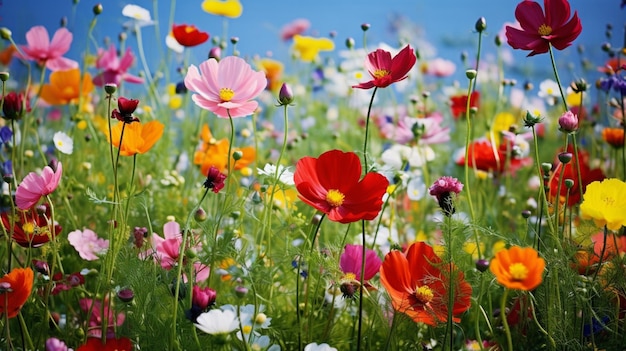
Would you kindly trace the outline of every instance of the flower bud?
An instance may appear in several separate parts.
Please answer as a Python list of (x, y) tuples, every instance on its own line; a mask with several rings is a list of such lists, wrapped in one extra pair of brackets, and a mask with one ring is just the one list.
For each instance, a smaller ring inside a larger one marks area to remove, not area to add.
[(219, 46), (215, 46), (211, 48), (209, 52), (208, 57), (210, 59), (212, 58), (217, 60), (218, 62), (221, 58), (221, 50), (222, 50)]
[(364, 31), (364, 32), (368, 30), (371, 26), (369, 23), (364, 23), (360, 25), (362, 26), (361, 27), (362, 31)]
[(93, 12), (96, 16), (101, 14), (103, 10), (103, 7), (101, 3), (97, 3), (93, 8)]
[(564, 183), (567, 189), (571, 189), (574, 185), (574, 180), (568, 178), (564, 180)]
[(345, 44), (348, 49), (352, 49), (355, 45), (355, 40), (352, 38), (347, 38), (345, 42)]
[(246, 296), (248, 292), (248, 289), (245, 287), (240, 285), (236, 287), (235, 288), (235, 293), (237, 297), (242, 298)]
[(240, 160), (243, 156), (243, 152), (238, 150), (234, 152), (233, 152), (232, 156), (235, 161), (236, 161)]
[(578, 117), (570, 111), (566, 111), (558, 120), (559, 128), (562, 132), (567, 133), (571, 133), (575, 132), (578, 128)]
[(566, 164), (570, 162), (573, 156), (572, 153), (566, 152), (561, 152), (560, 154), (559, 152), (558, 158), (561, 163)]
[(12, 35), (12, 31), (5, 27), (1, 27), (3, 28), (0, 28), (0, 38), (7, 40), (11, 39)]
[(288, 84), (284, 83), (283, 83), (279, 92), (279, 96), (278, 101), (280, 106), (283, 106), (288, 105), (292, 103), (294, 99), (294, 96), (292, 90)]
[(4, 82), (5, 82), (9, 79), (10, 75), (9, 72), (3, 71), (4, 72), (0, 72), (0, 80)]
[(528, 219), (531, 215), (531, 211), (527, 210), (523, 210), (521, 213), (521, 214), (524, 219)]
[(239, 37), (238, 37), (234, 36), (236, 37), (231, 37), (230, 40), (233, 45), (238, 43), (239, 39)]
[(486, 19), (483, 17), (481, 17), (476, 21), (475, 26), (475, 30), (480, 33), (481, 33), (487, 28)]
[(107, 94), (110, 95), (111, 95), (115, 93), (117, 89), (117, 85), (113, 83), (108, 83), (104, 85), (104, 89)]
[(476, 261), (475, 266), (477, 270), (481, 272), (485, 272), (489, 267), (490, 262), (488, 260), (482, 259), (480, 259)]
[(475, 78), (477, 74), (477, 71), (473, 69), (470, 69), (466, 70), (466, 77), (471, 80)]
[(534, 125), (541, 122), (542, 118), (539, 116), (535, 116), (530, 113), (530, 111), (527, 111), (526, 116), (524, 119), (524, 125), (527, 127), (534, 127)]
[(127, 303), (132, 301), (134, 297), (134, 292), (129, 288), (123, 288), (117, 292), (117, 297), (122, 301)]

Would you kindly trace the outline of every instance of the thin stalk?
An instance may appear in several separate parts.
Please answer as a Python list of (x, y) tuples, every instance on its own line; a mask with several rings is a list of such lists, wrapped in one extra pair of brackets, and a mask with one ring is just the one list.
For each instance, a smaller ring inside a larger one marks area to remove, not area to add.
[(361, 350), (362, 323), (363, 311), (363, 293), (364, 279), (364, 275), (366, 260), (365, 224), (365, 219), (361, 221), (362, 227), (362, 249), (361, 270), (359, 280), (359, 310), (358, 319), (357, 342), (357, 350)]
[(504, 292), (501, 299), (500, 308), (500, 314), (507, 341), (507, 350), (509, 351), (513, 351), (512, 341), (511, 334), (507, 318), (506, 309), (506, 303), (507, 297), (509, 290), (508, 288), (505, 288)]
[(365, 129), (364, 145), (363, 150), (364, 168), (364, 172), (367, 173), (368, 171), (367, 153), (367, 149), (369, 134), (369, 125), (371, 112), (373, 104), (374, 98), (376, 94), (378, 87), (375, 87), (372, 94), (369, 104), (367, 113)]

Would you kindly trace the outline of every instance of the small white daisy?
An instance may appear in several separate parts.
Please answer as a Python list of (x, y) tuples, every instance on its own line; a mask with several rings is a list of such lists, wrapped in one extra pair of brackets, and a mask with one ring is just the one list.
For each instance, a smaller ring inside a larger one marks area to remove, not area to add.
[(73, 153), (73, 139), (66, 134), (66, 133), (59, 131), (54, 134), (53, 139), (54, 144), (57, 149), (58, 150), (62, 153), (67, 154), (69, 155)]

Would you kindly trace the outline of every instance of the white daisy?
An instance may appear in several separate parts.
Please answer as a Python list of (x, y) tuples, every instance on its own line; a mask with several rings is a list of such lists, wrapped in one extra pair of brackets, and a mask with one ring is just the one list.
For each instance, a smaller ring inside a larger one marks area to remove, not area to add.
[(73, 139), (66, 134), (66, 133), (59, 131), (54, 134), (53, 139), (54, 144), (57, 149), (58, 150), (62, 153), (67, 154), (69, 155), (73, 153)]
[(238, 320), (235, 312), (231, 310), (214, 309), (201, 314), (197, 319), (195, 325), (197, 328), (206, 333), (211, 335), (228, 334), (238, 329)]
[(155, 22), (152, 20), (150, 12), (146, 9), (137, 5), (129, 4), (123, 7), (122, 14), (125, 16), (133, 19), (135, 24), (139, 27), (147, 26), (149, 25), (153, 25)]

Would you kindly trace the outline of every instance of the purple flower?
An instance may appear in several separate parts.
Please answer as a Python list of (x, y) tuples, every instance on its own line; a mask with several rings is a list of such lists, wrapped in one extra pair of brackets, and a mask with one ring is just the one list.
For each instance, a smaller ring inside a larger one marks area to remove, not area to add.
[(570, 111), (566, 111), (558, 120), (559, 128), (562, 132), (566, 133), (570, 133), (575, 132), (578, 128), (578, 118), (575, 114)]
[(429, 189), (429, 193), (437, 199), (439, 205), (443, 212), (447, 216), (451, 216), (455, 211), (453, 201), (452, 194), (457, 195), (461, 192), (463, 188), (463, 184), (457, 179), (449, 176), (443, 176), (434, 182), (434, 183)]
[(52, 337), (48, 339), (47, 339), (45, 344), (46, 346), (46, 351), (73, 351), (73, 349), (67, 347), (67, 345), (62, 341), (56, 338)]

